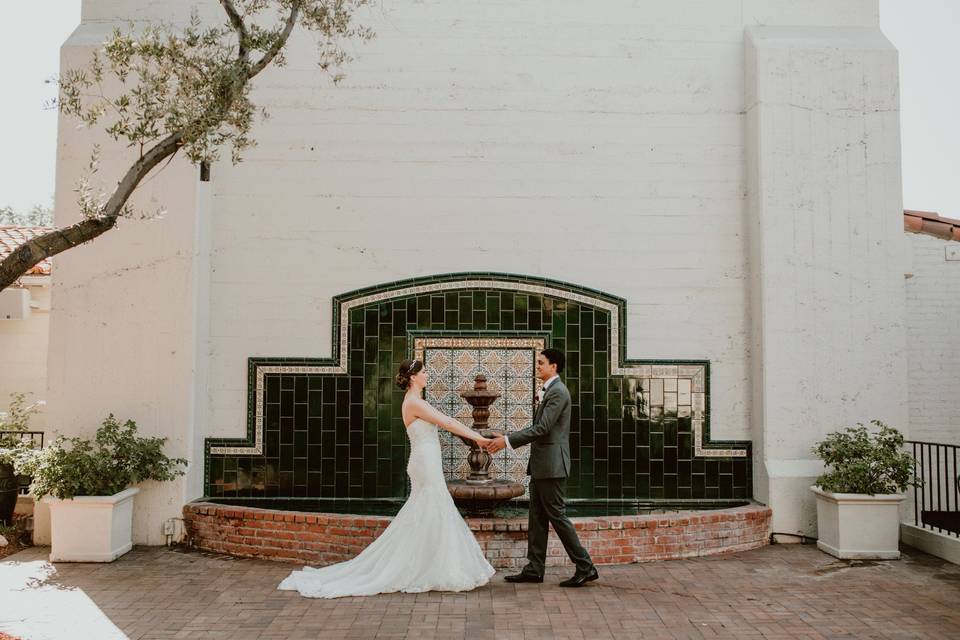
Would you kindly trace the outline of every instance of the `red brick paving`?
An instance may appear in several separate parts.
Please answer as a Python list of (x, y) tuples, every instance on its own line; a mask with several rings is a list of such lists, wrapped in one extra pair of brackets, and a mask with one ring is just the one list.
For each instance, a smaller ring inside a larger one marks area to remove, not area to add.
[[(55, 582), (80, 589), (132, 639), (164, 638), (295, 639), (306, 638), (523, 639), (661, 638), (665, 639), (736, 638), (798, 639), (863, 638), (917, 639), (960, 638), (960, 567), (905, 547), (902, 561), (876, 562), (838, 561), (809, 545), (776, 545), (732, 555), (601, 568), (601, 581), (581, 590), (560, 589), (555, 584), (571, 572), (565, 567), (550, 568), (544, 585), (507, 585), (499, 572), (489, 585), (469, 593), (400, 594), (332, 600), (312, 600), (274, 589), (292, 567), (288, 564), (161, 548), (137, 548), (111, 565), (58, 564)], [(17, 555), (13, 560), (43, 559), (46, 549), (32, 549)]]

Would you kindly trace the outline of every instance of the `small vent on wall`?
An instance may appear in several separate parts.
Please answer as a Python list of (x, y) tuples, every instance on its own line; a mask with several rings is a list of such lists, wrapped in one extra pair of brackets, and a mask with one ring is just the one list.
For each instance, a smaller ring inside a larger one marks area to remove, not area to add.
[(210, 166), (208, 162), (201, 162), (200, 167), (200, 182), (210, 182)]

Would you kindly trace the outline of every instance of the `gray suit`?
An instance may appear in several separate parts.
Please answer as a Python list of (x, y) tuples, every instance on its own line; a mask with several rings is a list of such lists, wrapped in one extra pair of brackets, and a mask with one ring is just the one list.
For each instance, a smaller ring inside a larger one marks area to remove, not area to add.
[(507, 436), (512, 449), (531, 444), (527, 474), (531, 476), (529, 488), (530, 504), (528, 519), (528, 563), (522, 573), (544, 576), (549, 522), (580, 573), (586, 573), (593, 569), (592, 560), (580, 542), (573, 525), (565, 514), (565, 485), (571, 468), (569, 441), (571, 402), (570, 393), (558, 377), (548, 387), (536, 411), (532, 425)]

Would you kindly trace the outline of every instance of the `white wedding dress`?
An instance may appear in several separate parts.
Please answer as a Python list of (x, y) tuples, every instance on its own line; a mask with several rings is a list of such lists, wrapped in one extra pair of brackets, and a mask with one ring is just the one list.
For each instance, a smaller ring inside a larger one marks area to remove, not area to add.
[(440, 443), (435, 425), (418, 418), (407, 429), (412, 451), (406, 468), (412, 485), (409, 498), (384, 532), (355, 558), (338, 564), (320, 568), (307, 567), (300, 571), (295, 571), (278, 585), (280, 590), (295, 590), (305, 597), (328, 598), (370, 595), (395, 592), (466, 591), (486, 584), (495, 573), (469, 528), (457, 510), (448, 491), (442, 469)]

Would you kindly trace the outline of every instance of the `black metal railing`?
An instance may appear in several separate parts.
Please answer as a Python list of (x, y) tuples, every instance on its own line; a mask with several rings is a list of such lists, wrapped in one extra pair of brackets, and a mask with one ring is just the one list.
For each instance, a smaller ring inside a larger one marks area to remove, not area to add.
[[(40, 449), (43, 447), (44, 435), (44, 431), (12, 431), (0, 430), (0, 440), (10, 438), (18, 438), (22, 441), (29, 441), (31, 448)], [(20, 495), (28, 495), (31, 479), (26, 476), (19, 476), (18, 481), (18, 491)]]
[(919, 486), (914, 488), (914, 512), (916, 525), (960, 537), (960, 468), (957, 463), (960, 458), (960, 446), (947, 444), (908, 440), (904, 443), (910, 448), (917, 463), (917, 477), (922, 481)]

